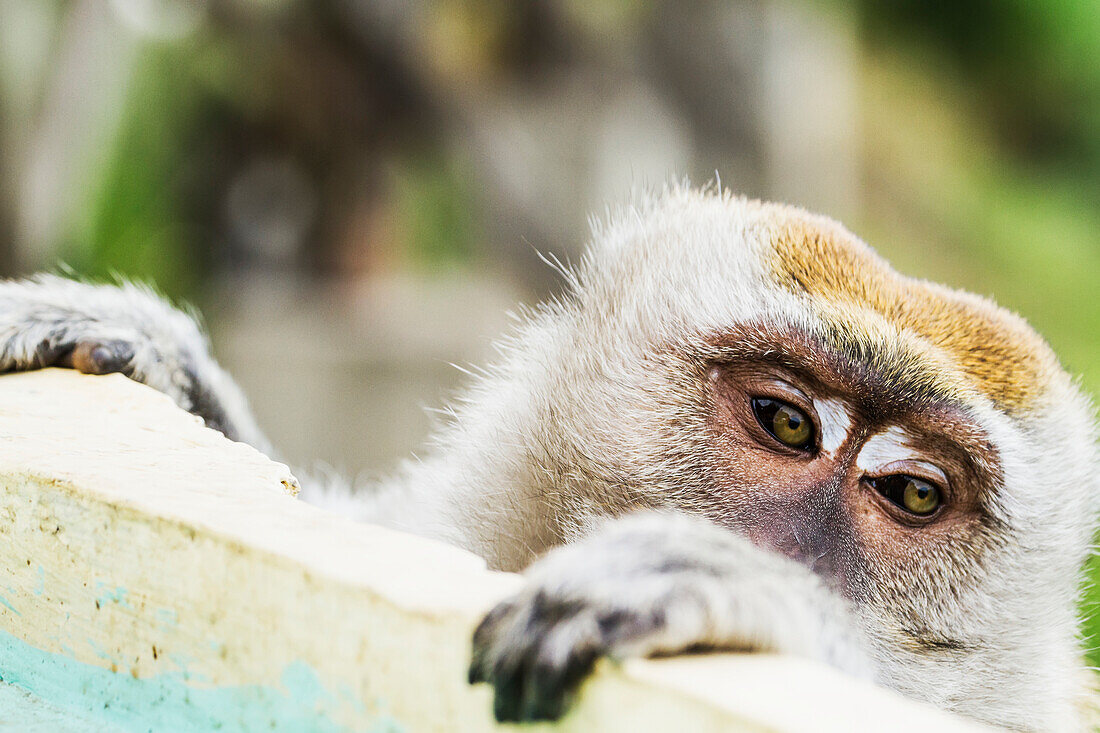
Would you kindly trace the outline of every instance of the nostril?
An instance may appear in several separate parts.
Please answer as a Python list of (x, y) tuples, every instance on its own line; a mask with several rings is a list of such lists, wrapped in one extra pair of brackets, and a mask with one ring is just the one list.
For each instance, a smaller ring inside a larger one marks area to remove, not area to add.
[(820, 572), (824, 574), (830, 574), (835, 564), (832, 561), (830, 550), (823, 550), (811, 559), (807, 563), (812, 571), (816, 572)]

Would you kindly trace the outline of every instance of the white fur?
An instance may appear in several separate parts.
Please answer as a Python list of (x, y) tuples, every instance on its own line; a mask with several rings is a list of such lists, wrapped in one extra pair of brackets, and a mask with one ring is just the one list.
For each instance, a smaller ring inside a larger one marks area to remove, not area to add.
[(915, 454), (914, 450), (910, 447), (912, 438), (902, 429), (896, 426), (889, 428), (885, 431), (869, 437), (864, 443), (856, 459), (856, 466), (865, 472), (873, 472), (892, 463), (914, 458)]
[(828, 455), (835, 455), (836, 451), (845, 443), (851, 432), (853, 424), (851, 408), (841, 400), (833, 399), (821, 399), (816, 401), (814, 405), (821, 423), (821, 450)]

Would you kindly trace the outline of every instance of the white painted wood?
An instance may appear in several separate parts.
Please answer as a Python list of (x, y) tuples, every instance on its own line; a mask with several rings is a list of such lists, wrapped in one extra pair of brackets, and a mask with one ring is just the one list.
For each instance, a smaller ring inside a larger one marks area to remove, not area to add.
[[(287, 469), (242, 444), (231, 443), (153, 391), (118, 376), (91, 377), (53, 370), (0, 377), (0, 558), (6, 573), (0, 584), (0, 676), (36, 697), (6, 696), (34, 707), (35, 701), (122, 730), (257, 730), (492, 731), (489, 689), (465, 684), (470, 634), (481, 614), (520, 585), (518, 576), (487, 571), (479, 558), (439, 543), (359, 524), (320, 511), (293, 499), (294, 480)], [(775, 657), (719, 655), (605, 664), (583, 691), (579, 705), (555, 731), (969, 730), (963, 722), (809, 662)], [(0, 722), (7, 705), (0, 694)]]

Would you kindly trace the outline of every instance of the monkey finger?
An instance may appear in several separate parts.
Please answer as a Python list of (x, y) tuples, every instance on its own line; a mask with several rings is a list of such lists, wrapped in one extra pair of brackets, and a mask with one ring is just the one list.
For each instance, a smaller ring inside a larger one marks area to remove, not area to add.
[(471, 653), (471, 660), (468, 671), (468, 681), (470, 685), (481, 683), (492, 682), (493, 656), (491, 643), (474, 643)]
[(524, 720), (523, 710), (527, 696), (527, 690), (531, 682), (534, 661), (551, 625), (531, 614), (532, 607), (524, 606), (518, 614), (510, 614), (510, 622), (505, 634), (496, 636), (491, 645), (492, 666), (491, 683), (494, 688), (494, 715), (499, 722), (518, 722)]
[(498, 722), (518, 722), (523, 693), (524, 677), (521, 658), (505, 657), (498, 660), (494, 667), (491, 680), (494, 690), (494, 716)]
[(83, 373), (92, 374), (124, 373), (129, 367), (134, 355), (133, 346), (126, 342), (117, 340), (107, 341), (90, 340), (79, 342), (68, 352), (60, 358), (58, 365), (75, 369)]
[(574, 628), (556, 629), (545, 636), (539, 647), (536, 658), (529, 666), (519, 720), (528, 722), (557, 720), (567, 711), (581, 682), (591, 672), (602, 649), (596, 639), (586, 636), (582, 639), (578, 639)]
[(485, 666), (485, 659), (486, 653), (484, 649), (475, 647), (472, 653), (471, 662), (468, 669), (468, 683), (472, 685), (488, 681), (488, 675)]
[(503, 621), (508, 617), (515, 608), (514, 602), (508, 601), (497, 604), (483, 619), (476, 628), (472, 636), (471, 649), (471, 661), (468, 673), (468, 680), (470, 684), (490, 681), (491, 657), (491, 649), (493, 645), (493, 640), (499, 635), (498, 630)]

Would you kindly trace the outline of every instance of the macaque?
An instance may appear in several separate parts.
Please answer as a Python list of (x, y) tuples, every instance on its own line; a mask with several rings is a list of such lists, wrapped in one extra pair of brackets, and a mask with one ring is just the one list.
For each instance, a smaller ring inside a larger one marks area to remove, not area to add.
[[(527, 588), (491, 611), (474, 635), (470, 680), (493, 685), (498, 720), (531, 721), (561, 717), (596, 658), (677, 653), (701, 648), (776, 652), (807, 656), (972, 719), (1019, 730), (1084, 730), (1094, 684), (1080, 645), (1077, 588), (1097, 523), (1096, 421), (1090, 403), (1044, 342), (1022, 319), (979, 297), (900, 275), (839, 223), (792, 208), (679, 185), (623, 209), (595, 229), (588, 254), (568, 275), (565, 295), (531, 312), (502, 343), (502, 357), (470, 385), (420, 461), (407, 463), (392, 479), (357, 492), (360, 518), (446, 540), (483, 556), (493, 568), (527, 573)], [(193, 320), (140, 287), (99, 286), (46, 276), (0, 284), (0, 369), (11, 371), (65, 365), (90, 373), (121, 372), (165, 392), (227, 436), (270, 450), (232, 380), (218, 367)], [(305, 487), (304, 495), (325, 498), (324, 487)]]

